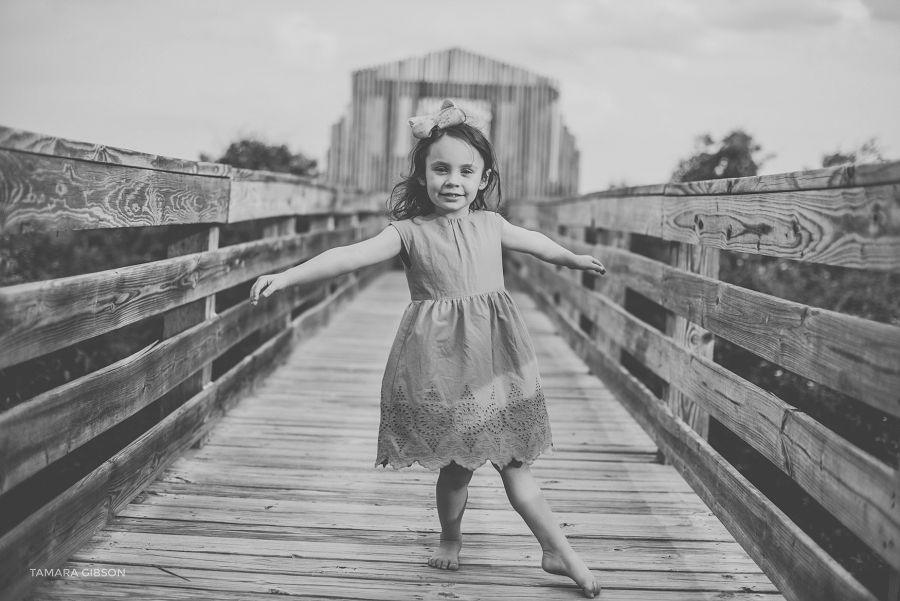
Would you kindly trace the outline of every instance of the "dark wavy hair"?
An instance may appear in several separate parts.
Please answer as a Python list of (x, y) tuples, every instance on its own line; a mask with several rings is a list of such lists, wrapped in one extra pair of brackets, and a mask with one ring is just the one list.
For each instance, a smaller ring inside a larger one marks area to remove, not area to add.
[(487, 200), (496, 191), (496, 209), (499, 213), (502, 196), (498, 163), (492, 145), (479, 129), (467, 123), (463, 123), (442, 129), (434, 128), (429, 138), (419, 139), (409, 154), (409, 173), (393, 189), (386, 203), (388, 212), (392, 221), (433, 214), (435, 207), (428, 196), (426, 188), (418, 181), (425, 178), (425, 163), (429, 148), (442, 137), (449, 136), (467, 143), (481, 155), (484, 163), (484, 172), (490, 171), (487, 185), (483, 190), (479, 190), (474, 201), (470, 204), (470, 210), (488, 210)]

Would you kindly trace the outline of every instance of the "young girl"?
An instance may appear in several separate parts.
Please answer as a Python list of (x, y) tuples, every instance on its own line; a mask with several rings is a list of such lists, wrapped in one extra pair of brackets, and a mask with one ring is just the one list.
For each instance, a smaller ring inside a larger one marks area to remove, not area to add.
[(606, 273), (602, 264), (591, 256), (573, 254), (540, 233), (514, 226), (494, 211), (487, 210), (486, 200), (496, 188), (500, 203), (500, 184), (496, 158), (489, 142), (450, 101), (445, 101), (439, 114), (409, 120), (418, 142), (410, 153), (411, 175), (395, 187), (391, 197), (391, 216), (395, 219), (378, 236), (349, 246), (330, 249), (282, 274), (261, 276), (251, 289), (251, 303), (289, 286), (333, 277), (401, 255), (411, 294), (388, 359), (381, 390), (381, 415), (376, 464), (400, 469), (416, 462), (429, 469), (441, 469), (436, 486), (436, 503), (442, 530), (439, 549), (427, 562), (435, 568), (457, 570), (462, 543), (461, 523), (467, 500), (467, 487), (475, 469), (490, 461), (499, 472), (512, 506), (522, 517), (543, 548), (542, 568), (550, 573), (571, 577), (589, 598), (599, 593), (601, 587), (562, 533), (528, 466), (542, 453), (552, 450), (551, 433), (534, 350), (523, 319), (504, 285), (500, 248), (529, 253), (547, 262), (576, 269)]

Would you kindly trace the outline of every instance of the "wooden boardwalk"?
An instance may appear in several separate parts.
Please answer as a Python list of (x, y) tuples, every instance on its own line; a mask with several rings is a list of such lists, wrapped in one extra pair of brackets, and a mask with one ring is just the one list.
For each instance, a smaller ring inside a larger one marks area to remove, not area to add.
[[(399, 471), (373, 467), (379, 418), (379, 390), (385, 362), (409, 294), (402, 271), (385, 273), (343, 309), (317, 336), (294, 349), (288, 360), (225, 417), (202, 449), (188, 451), (63, 567), (77, 570), (80, 576), (47, 581), (31, 599), (272, 599), (275, 594), (314, 599), (537, 599), (546, 600), (582, 598), (571, 582), (540, 570), (540, 548), (506, 498), (498, 475), (489, 465), (475, 472), (463, 526), (465, 541), (459, 572), (437, 571), (424, 563), (437, 542), (439, 527), (433, 498), (436, 474), (417, 466)], [(672, 467), (654, 463), (656, 447), (604, 386), (554, 331), (551, 323), (525, 294), (513, 293), (535, 342), (557, 452), (536, 462), (532, 468), (565, 532), (605, 587), (600, 599), (680, 601), (701, 599), (776, 600), (783, 597)], [(83, 576), (83, 568), (123, 570), (124, 576)]]

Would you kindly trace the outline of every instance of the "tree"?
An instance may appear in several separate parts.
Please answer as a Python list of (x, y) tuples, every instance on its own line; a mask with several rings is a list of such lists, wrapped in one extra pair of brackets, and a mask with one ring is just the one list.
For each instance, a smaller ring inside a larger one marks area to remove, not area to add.
[(754, 142), (752, 136), (739, 129), (725, 136), (719, 143), (715, 142), (709, 134), (699, 136), (696, 140), (694, 156), (681, 161), (670, 181), (683, 182), (725, 178), (743, 177), (756, 175), (762, 164), (774, 156), (756, 157), (761, 149), (760, 145)]
[(852, 149), (845, 153), (838, 150), (831, 154), (824, 155), (822, 159), (822, 167), (828, 167), (848, 164), (865, 163), (879, 163), (886, 162), (882, 149), (875, 136), (862, 144), (858, 148)]
[(289, 173), (302, 176), (315, 176), (317, 172), (317, 161), (309, 158), (301, 153), (293, 154), (286, 145), (270, 145), (256, 138), (249, 137), (241, 139), (231, 143), (221, 157), (213, 160), (209, 155), (201, 154), (200, 159), (206, 161), (213, 161), (239, 168)]

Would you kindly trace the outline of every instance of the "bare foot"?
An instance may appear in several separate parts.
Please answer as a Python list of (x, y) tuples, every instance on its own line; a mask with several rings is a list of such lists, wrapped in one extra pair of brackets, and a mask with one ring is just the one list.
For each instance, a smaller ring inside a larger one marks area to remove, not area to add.
[(542, 568), (547, 572), (552, 574), (571, 577), (582, 590), (585, 597), (591, 598), (600, 593), (601, 588), (590, 571), (574, 550), (570, 549), (566, 552), (544, 551), (542, 559)]
[(458, 570), (459, 566), (458, 556), (461, 549), (462, 540), (445, 540), (441, 539), (439, 548), (428, 561), (428, 565), (437, 568), (441, 569)]

